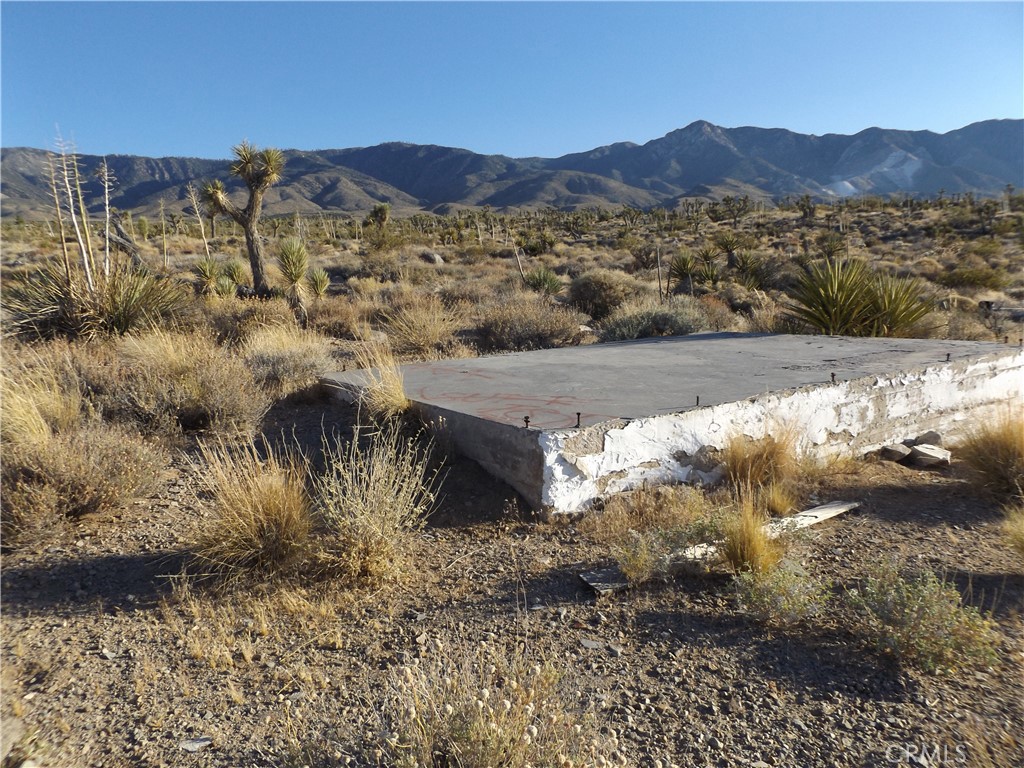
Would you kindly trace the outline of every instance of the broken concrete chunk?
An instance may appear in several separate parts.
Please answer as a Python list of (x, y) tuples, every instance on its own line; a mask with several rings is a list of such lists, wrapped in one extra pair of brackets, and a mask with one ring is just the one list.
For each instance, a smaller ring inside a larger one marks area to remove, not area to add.
[(914, 443), (916, 445), (923, 445), (942, 446), (942, 438), (940, 434), (932, 429), (916, 437)]
[(212, 745), (213, 741), (211, 737), (204, 736), (200, 737), (183, 740), (179, 744), (179, 746), (182, 750), (193, 753), (198, 752), (203, 749)]
[(901, 444), (892, 444), (882, 447), (879, 451), (879, 456), (884, 460), (899, 462), (911, 455), (911, 447)]
[(951, 457), (951, 452), (938, 446), (926, 444), (912, 446), (909, 461), (912, 465), (920, 467), (930, 467), (945, 466), (949, 465)]
[(580, 579), (600, 595), (612, 594), (627, 589), (629, 585), (626, 577), (616, 565), (605, 568), (580, 574)]

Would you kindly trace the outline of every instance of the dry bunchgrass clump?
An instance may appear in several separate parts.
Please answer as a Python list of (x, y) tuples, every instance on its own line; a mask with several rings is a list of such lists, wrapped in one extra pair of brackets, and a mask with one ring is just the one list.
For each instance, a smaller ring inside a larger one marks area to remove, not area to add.
[(974, 607), (962, 604), (960, 595), (955, 586), (943, 582), (930, 570), (909, 579), (901, 575), (893, 563), (875, 567), (860, 589), (850, 591), (847, 598), (857, 617), (862, 631), (874, 640), (880, 650), (930, 672), (955, 668), (970, 662), (989, 663), (995, 660), (995, 648), (998, 638), (994, 623), (980, 614)]
[(313, 481), (319, 514), (329, 533), (323, 562), (326, 568), (354, 581), (379, 581), (399, 576), (404, 568), (413, 537), (422, 527), (433, 505), (438, 477), (437, 470), (431, 468), (429, 446), (421, 448), (415, 439), (404, 436), (399, 424), (393, 423), (374, 430), (364, 438), (358, 430), (347, 446), (339, 439), (324, 444), (326, 471)]
[(1024, 420), (1019, 413), (1008, 410), (990, 422), (975, 427), (956, 448), (956, 452), (968, 465), (973, 481), (987, 492), (997, 496), (1024, 496)]
[(84, 402), (81, 383), (75, 370), (68, 359), (61, 355), (62, 345), (45, 347), (42, 352), (20, 347), (5, 350), (5, 368), (0, 374), (2, 397), (0, 401), (0, 433), (5, 443), (21, 445), (44, 443), (53, 433), (72, 430), (82, 422)]
[(408, 411), (411, 404), (405, 393), (402, 372), (388, 343), (374, 340), (365, 342), (355, 349), (356, 364), (364, 371), (366, 381), (359, 397), (360, 406), (365, 409), (371, 418), (385, 420), (395, 419)]
[(511, 653), (483, 644), (467, 652), (449, 652), (440, 640), (435, 640), (426, 657), (395, 670), (391, 678), (382, 748), (390, 765), (406, 768), (428, 768), (432, 766), (500, 766), (504, 768), (528, 768), (533, 765), (558, 768), (622, 765), (615, 733), (600, 735), (594, 718), (565, 672), (549, 662), (531, 660), (522, 647)]
[(268, 448), (265, 458), (251, 443), (235, 447), (217, 442), (201, 444), (202, 461), (194, 464), (197, 473), (213, 500), (213, 515), (200, 533), (194, 545), (193, 553), (198, 564), (210, 574), (229, 579), (246, 576), (270, 577), (284, 572), (311, 553), (313, 522), (312, 506), (305, 485), (305, 466), (298, 456)]
[(435, 358), (443, 353), (455, 343), (454, 335), (462, 322), (463, 310), (461, 306), (448, 307), (437, 296), (427, 295), (405, 303), (384, 315), (385, 329), (396, 351), (422, 358)]
[(748, 490), (738, 496), (733, 514), (726, 518), (722, 527), (724, 540), (721, 546), (721, 551), (726, 561), (734, 572), (752, 571), (759, 574), (767, 573), (778, 565), (784, 554), (785, 548), (782, 540), (771, 536), (765, 526), (768, 517), (757, 508), (753, 491)]
[(1024, 559), (1024, 501), (1011, 505), (1004, 508), (1005, 518), (1003, 524), (1003, 531), (1010, 546)]
[(274, 397), (280, 397), (316, 384), (319, 376), (332, 370), (334, 363), (330, 341), (315, 331), (304, 330), (293, 324), (268, 326), (260, 329), (251, 334), (242, 346), (242, 356), (259, 386)]
[(481, 349), (485, 351), (523, 351), (577, 345), (583, 340), (585, 334), (581, 327), (580, 318), (575, 313), (544, 298), (519, 295), (510, 298), (485, 310), (477, 325), (478, 338)]
[(756, 489), (789, 483), (794, 480), (800, 468), (795, 449), (795, 434), (791, 430), (781, 429), (776, 434), (757, 441), (752, 441), (741, 435), (732, 438), (723, 450), (720, 458), (725, 467), (726, 476), (733, 486), (738, 488), (751, 487)]
[(252, 434), (269, 406), (269, 397), (256, 386), (252, 373), (243, 360), (229, 349), (219, 346), (203, 334), (154, 331), (137, 337), (127, 337), (120, 342), (117, 351), (121, 367), (120, 381), (104, 395), (116, 410), (122, 410), (148, 431), (167, 434), (183, 431), (206, 431), (222, 434)]
[(635, 585), (654, 579), (667, 579), (690, 565), (682, 555), (689, 547), (711, 543), (718, 535), (717, 509), (702, 491), (686, 486), (644, 488), (617, 496), (608, 501), (603, 510), (588, 517), (581, 528), (599, 542), (606, 545), (630, 583)]

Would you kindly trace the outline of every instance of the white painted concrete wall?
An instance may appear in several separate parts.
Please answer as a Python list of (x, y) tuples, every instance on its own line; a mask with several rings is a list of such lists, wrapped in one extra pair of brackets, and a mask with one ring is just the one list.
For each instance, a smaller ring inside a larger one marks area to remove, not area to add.
[(543, 506), (558, 513), (583, 509), (599, 498), (644, 484), (715, 481), (714, 473), (700, 472), (686, 459), (704, 446), (721, 449), (735, 436), (744, 435), (754, 440), (791, 429), (799, 453), (822, 456), (863, 454), (932, 429), (952, 435), (967, 422), (992, 417), (998, 410), (1012, 408), (1020, 412), (1024, 399), (1024, 350), (1006, 352), (877, 377), (770, 393), (747, 400), (611, 425), (538, 433), (543, 460)]

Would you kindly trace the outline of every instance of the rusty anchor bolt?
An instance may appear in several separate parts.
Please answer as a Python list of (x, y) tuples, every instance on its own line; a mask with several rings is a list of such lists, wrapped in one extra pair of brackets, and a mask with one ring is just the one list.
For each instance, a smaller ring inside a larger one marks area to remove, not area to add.
[(524, 422), (525, 428), (529, 428), (530, 421), (530, 417), (528, 416), (524, 416)]
[(576, 423), (575, 427), (580, 429), (581, 425), (581, 412), (576, 412)]

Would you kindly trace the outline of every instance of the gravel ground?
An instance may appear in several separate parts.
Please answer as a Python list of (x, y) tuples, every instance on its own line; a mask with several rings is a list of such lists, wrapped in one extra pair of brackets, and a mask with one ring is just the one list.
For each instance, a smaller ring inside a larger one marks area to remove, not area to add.
[[(186, 589), (181, 575), (189, 541), (209, 510), (195, 499), (195, 472), (183, 459), (175, 462), (159, 495), (116, 515), (80, 520), (38, 543), (4, 555), (2, 574), (3, 717), (29, 733), (38, 766), (189, 766), (372, 765), (375, 757), (363, 746), (379, 734), (386, 691), (396, 666), (437, 653), (438, 640), (450, 656), (485, 641), (497, 646), (525, 646), (532, 658), (552, 660), (572, 679), (572, 695), (594, 707), (603, 729), (615, 731), (624, 760), (636, 766), (738, 766), (1024, 765), (1024, 577), (1020, 560), (1001, 542), (998, 505), (981, 498), (951, 469), (923, 472), (888, 463), (862, 462), (853, 472), (829, 478), (818, 493), (822, 500), (858, 500), (862, 507), (811, 529), (792, 554), (809, 573), (831, 581), (837, 592), (864, 577), (872, 563), (895, 556), (903, 565), (927, 566), (955, 582), (969, 601), (993, 613), (1001, 635), (998, 665), (929, 676), (881, 655), (833, 609), (794, 629), (769, 629), (739, 613), (726, 575), (711, 573), (598, 598), (579, 578), (579, 573), (611, 563), (606, 552), (570, 521), (544, 522), (518, 512), (516, 494), (465, 460), (451, 461), (440, 507), (418, 542), (408, 580), (385, 588), (352, 591), (330, 584), (261, 585), (215, 594)], [(280, 405), (268, 417), (264, 432), (316, 445), (322, 429), (346, 428), (352, 414), (329, 402)]]

